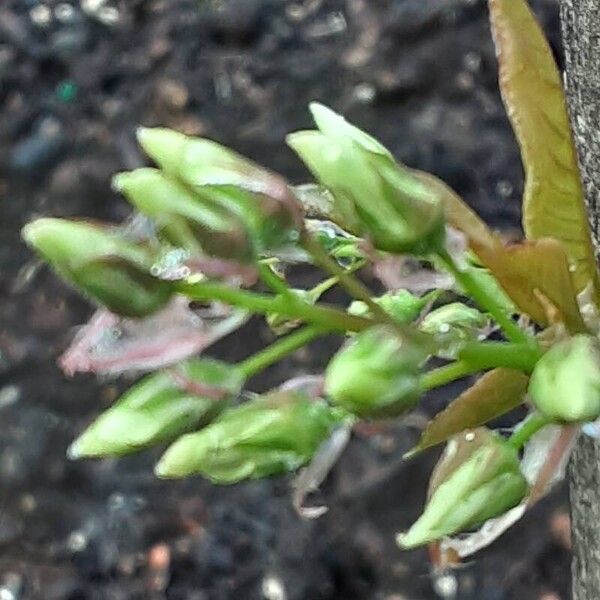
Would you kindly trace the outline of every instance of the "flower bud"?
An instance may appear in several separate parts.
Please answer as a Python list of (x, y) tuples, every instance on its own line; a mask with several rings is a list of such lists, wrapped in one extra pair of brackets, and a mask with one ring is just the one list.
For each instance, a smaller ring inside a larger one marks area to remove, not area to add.
[(463, 433), (449, 441), (445, 451), (432, 476), (429, 499), (422, 515), (407, 532), (397, 536), (398, 545), (406, 549), (414, 548), (475, 527), (511, 509), (524, 499), (528, 491), (527, 481), (521, 472), (517, 451), (497, 434), (484, 428)]
[(93, 299), (104, 305), (113, 312), (126, 317), (143, 317), (155, 312), (167, 303), (174, 292), (171, 284), (153, 277), (149, 272), (153, 261), (152, 255), (147, 247), (127, 241), (119, 233), (117, 229), (85, 222), (51, 218), (41, 218), (23, 227), (22, 234), (27, 243), (43, 256), (64, 279), (75, 285)]
[(201, 192), (194, 193), (177, 181), (157, 169), (142, 168), (129, 172), (121, 173), (114, 177), (113, 184), (142, 213), (153, 219), (162, 235), (175, 246), (181, 247), (196, 255), (202, 253), (218, 257), (248, 262), (255, 258), (255, 249), (249, 237), (244, 223), (237, 215)]
[(242, 377), (235, 367), (217, 361), (205, 359), (188, 361), (169, 371), (162, 371), (144, 378), (129, 390), (109, 409), (102, 414), (70, 447), (68, 455), (72, 458), (95, 457), (124, 455), (164, 441), (170, 441), (212, 419), (224, 408), (227, 399), (239, 394), (242, 383)]
[[(417, 319), (427, 304), (435, 299), (440, 293), (435, 291), (420, 297), (413, 294), (406, 290), (398, 290), (389, 292), (373, 300), (397, 322), (402, 324), (411, 323)], [(353, 301), (347, 312), (359, 316), (367, 316), (371, 313), (366, 303), (359, 301)]]
[(538, 362), (531, 376), (528, 393), (536, 408), (549, 419), (562, 422), (584, 422), (600, 418), (600, 341), (588, 335), (577, 335), (569, 339), (560, 342), (551, 347)]
[(313, 103), (310, 107), (319, 131), (299, 131), (287, 137), (288, 143), (307, 165), (316, 177), (334, 195), (335, 214), (339, 220), (338, 224), (356, 235), (368, 236), (378, 249), (394, 253), (426, 254), (442, 248), (444, 239), (444, 211), (442, 201), (424, 180), (417, 177), (407, 168), (397, 163), (386, 149), (375, 140), (326, 107)]
[(420, 330), (433, 336), (438, 344), (438, 356), (449, 359), (455, 358), (460, 350), (466, 342), (477, 340), (483, 331), (489, 324), (489, 319), (476, 309), (458, 302), (454, 302), (435, 309), (425, 316), (419, 326)]
[(426, 356), (423, 350), (412, 343), (400, 338), (397, 332), (384, 327), (373, 327), (354, 336), (331, 360), (325, 372), (325, 391), (335, 404), (360, 417), (390, 417), (399, 415), (414, 407), (420, 397), (420, 366)]
[(275, 392), (240, 405), (225, 412), (213, 423), (200, 431), (183, 436), (167, 449), (156, 468), (157, 476), (165, 478), (174, 478), (200, 474), (216, 483), (229, 484), (245, 479), (255, 479), (294, 470), (310, 460), (323, 441), (327, 439), (341, 419), (341, 415), (321, 400), (312, 400), (297, 392)]
[(201, 190), (205, 195), (243, 218), (253, 234), (256, 243), (261, 251), (277, 249), (297, 240), (302, 226), (302, 215), (299, 205), (287, 183), (279, 176), (255, 164), (229, 149), (213, 141), (202, 138), (194, 138), (163, 128), (143, 129), (138, 130), (138, 140), (145, 151), (168, 173), (179, 179), (196, 191)]

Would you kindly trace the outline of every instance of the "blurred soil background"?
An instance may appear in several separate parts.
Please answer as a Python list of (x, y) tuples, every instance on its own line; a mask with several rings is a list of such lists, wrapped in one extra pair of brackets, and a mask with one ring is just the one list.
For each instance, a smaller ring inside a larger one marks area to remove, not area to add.
[[(568, 600), (570, 585), (569, 523), (564, 490), (543, 503), (508, 534), (449, 578), (431, 579), (425, 551), (399, 552), (392, 535), (410, 524), (420, 510), (435, 452), (407, 463), (399, 458), (416, 440), (419, 431), (404, 424), (361, 429), (321, 492), (331, 511), (316, 522), (301, 521), (291, 509), (289, 478), (217, 488), (199, 479), (173, 483), (156, 481), (151, 470), (157, 451), (121, 460), (73, 463), (64, 456), (69, 443), (95, 415), (112, 402), (128, 381), (63, 376), (54, 361), (93, 309), (35, 261), (19, 239), (19, 228), (38, 215), (85, 215), (118, 222), (129, 214), (128, 205), (110, 190), (111, 174), (146, 163), (133, 138), (137, 125), (165, 125), (188, 133), (210, 136), (302, 183), (308, 175), (282, 142), (286, 132), (309, 126), (308, 101), (322, 100), (380, 138), (402, 161), (442, 177), (497, 228), (518, 233), (522, 172), (517, 148), (500, 102), (485, 0), (45, 0), (1, 0), (0, 5), (0, 490), (0, 600), (84, 600), (434, 600)], [(265, 390), (292, 375), (316, 371), (338, 342), (332, 340), (297, 354), (252, 383), (255, 390)], [(213, 355), (231, 360), (243, 358), (271, 338), (259, 320), (210, 349)], [(557, 0), (532, 1), (556, 51), (560, 56)], [(439, 409), (451, 396), (447, 393), (427, 400), (425, 410)]]

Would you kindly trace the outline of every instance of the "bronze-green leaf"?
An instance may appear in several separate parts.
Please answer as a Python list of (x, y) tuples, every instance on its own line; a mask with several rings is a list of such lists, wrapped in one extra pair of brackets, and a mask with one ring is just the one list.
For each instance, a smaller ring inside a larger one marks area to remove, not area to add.
[(445, 410), (439, 413), (430, 421), (422, 435), (418, 444), (406, 456), (411, 456), (423, 450), (444, 442), (454, 435), (464, 430), (478, 427), (508, 412), (523, 402), (529, 378), (522, 372), (510, 369), (499, 368), (484, 374), (478, 379), (476, 383), (451, 402)]
[(442, 198), (447, 222), (467, 236), (470, 246), (485, 266), (491, 271), (506, 293), (520, 310), (542, 325), (549, 325), (545, 306), (540, 299), (540, 293), (556, 308), (561, 318), (571, 332), (583, 332), (585, 328), (578, 306), (574, 285), (571, 277), (570, 264), (563, 244), (553, 239), (540, 239), (521, 244), (505, 246), (498, 235), (488, 228), (484, 221), (450, 188), (433, 176), (420, 172), (419, 177)]
[(499, 65), (499, 81), (504, 102), (520, 147), (526, 176), (523, 204), (523, 224), (527, 239), (533, 240), (549, 237), (562, 241), (574, 269), (572, 275), (577, 292), (582, 291), (590, 282), (593, 286), (595, 299), (599, 298), (599, 283), (584, 201), (584, 197), (560, 75), (545, 37), (530, 8), (525, 0), (489, 0), (490, 17)]
[(492, 272), (504, 290), (519, 309), (541, 325), (551, 324), (547, 312), (547, 305), (541, 298), (545, 298), (557, 311), (560, 319), (572, 333), (585, 332), (586, 328), (581, 316), (569, 268), (569, 263), (563, 245), (555, 239), (546, 238), (507, 246), (499, 246), (492, 250), (474, 245), (475, 250), (482, 261)]

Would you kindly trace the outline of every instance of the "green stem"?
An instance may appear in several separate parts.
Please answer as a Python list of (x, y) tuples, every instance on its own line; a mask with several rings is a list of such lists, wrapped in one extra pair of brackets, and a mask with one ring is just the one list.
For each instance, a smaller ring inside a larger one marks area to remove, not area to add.
[(459, 358), (473, 366), (477, 367), (481, 370), (485, 370), (500, 367), (516, 369), (527, 373), (531, 373), (543, 353), (541, 349), (528, 343), (496, 342), (477, 342), (467, 343), (462, 349), (459, 354)]
[(265, 314), (275, 313), (288, 317), (305, 321), (322, 327), (330, 331), (359, 331), (372, 327), (373, 320), (356, 316), (324, 304), (313, 305), (286, 297), (263, 294), (231, 287), (222, 283), (205, 281), (196, 282), (185, 281), (177, 283), (177, 290), (182, 294), (192, 299), (207, 301), (218, 301), (256, 313)]
[(246, 378), (251, 377), (298, 349), (301, 348), (318, 337), (327, 333), (323, 328), (315, 326), (307, 326), (276, 341), (276, 342), (243, 361), (237, 365)]
[(286, 282), (279, 277), (276, 273), (274, 273), (270, 266), (264, 263), (259, 263), (258, 267), (260, 276), (264, 283), (275, 293), (284, 295), (289, 293), (290, 289)]
[(539, 430), (550, 422), (547, 418), (537, 411), (531, 413), (518, 425), (508, 441), (509, 444), (518, 450), (522, 448), (527, 441)]
[(427, 391), (439, 387), (477, 372), (481, 369), (464, 361), (460, 360), (432, 370), (424, 374), (421, 378), (421, 387), (422, 391)]
[(467, 295), (471, 297), (482, 310), (489, 313), (502, 328), (510, 341), (522, 343), (532, 343), (532, 338), (517, 325), (505, 311), (484, 288), (482, 288), (469, 272), (461, 269), (446, 250), (439, 252), (438, 256), (448, 271), (451, 273)]
[(312, 257), (315, 262), (324, 269), (337, 278), (340, 284), (354, 299), (361, 300), (367, 304), (373, 317), (380, 323), (387, 323), (396, 326), (396, 324), (388, 313), (387, 313), (373, 300), (370, 290), (359, 280), (333, 260), (316, 240), (307, 232), (303, 237), (302, 243), (305, 249)]

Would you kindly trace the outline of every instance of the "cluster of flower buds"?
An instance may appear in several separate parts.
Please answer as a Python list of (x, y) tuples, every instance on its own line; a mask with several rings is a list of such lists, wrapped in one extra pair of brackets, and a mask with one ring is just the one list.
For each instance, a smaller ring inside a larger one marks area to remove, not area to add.
[[(138, 139), (141, 146), (166, 174), (180, 182), (197, 197), (196, 203), (205, 206), (209, 204), (215, 209), (219, 206), (221, 214), (236, 214), (248, 229), (258, 253), (280, 248), (298, 240), (303, 223), (301, 210), (293, 192), (284, 179), (268, 170), (255, 164), (229, 149), (211, 140), (189, 137), (174, 131), (162, 128), (143, 128), (138, 131)], [(130, 188), (128, 194), (132, 196), (136, 193)]]
[(402, 548), (409, 549), (473, 528), (509, 510), (521, 502), (528, 492), (528, 484), (520, 468), (517, 450), (496, 433), (484, 428), (462, 433), (449, 441), (444, 454), (432, 476), (427, 504), (422, 515), (407, 532), (397, 535), (397, 542)]
[(333, 216), (342, 227), (357, 235), (368, 237), (377, 249), (394, 253), (428, 254), (443, 248), (445, 236), (444, 208), (441, 200), (423, 181), (407, 168), (398, 164), (388, 150), (373, 138), (347, 122), (344, 118), (322, 105), (314, 103), (310, 106), (318, 130), (296, 132), (288, 136), (287, 142), (306, 164), (318, 180), (333, 194), (334, 200)]
[(169, 441), (212, 420), (226, 408), (228, 401), (239, 394), (244, 379), (236, 368), (225, 363), (207, 359), (193, 359), (167, 370), (145, 377), (125, 394), (108, 410), (103, 413), (70, 447), (69, 454), (72, 458), (109, 456), (128, 454), (161, 442)]
[(170, 446), (156, 467), (157, 476), (165, 478), (177, 478), (199, 473), (217, 484), (230, 484), (245, 479), (259, 478), (294, 470), (309, 461), (323, 442), (327, 439), (344, 418), (341, 413), (322, 400), (311, 399), (298, 392), (273, 392), (226, 411), (220, 418), (200, 431), (185, 435)]
[(362, 417), (383, 418), (397, 416), (413, 408), (421, 396), (420, 377), (422, 364), (427, 356), (424, 350), (412, 342), (402, 339), (396, 331), (385, 326), (381, 326), (368, 329), (354, 336), (330, 361), (325, 374), (325, 392), (335, 404), (355, 415)]

